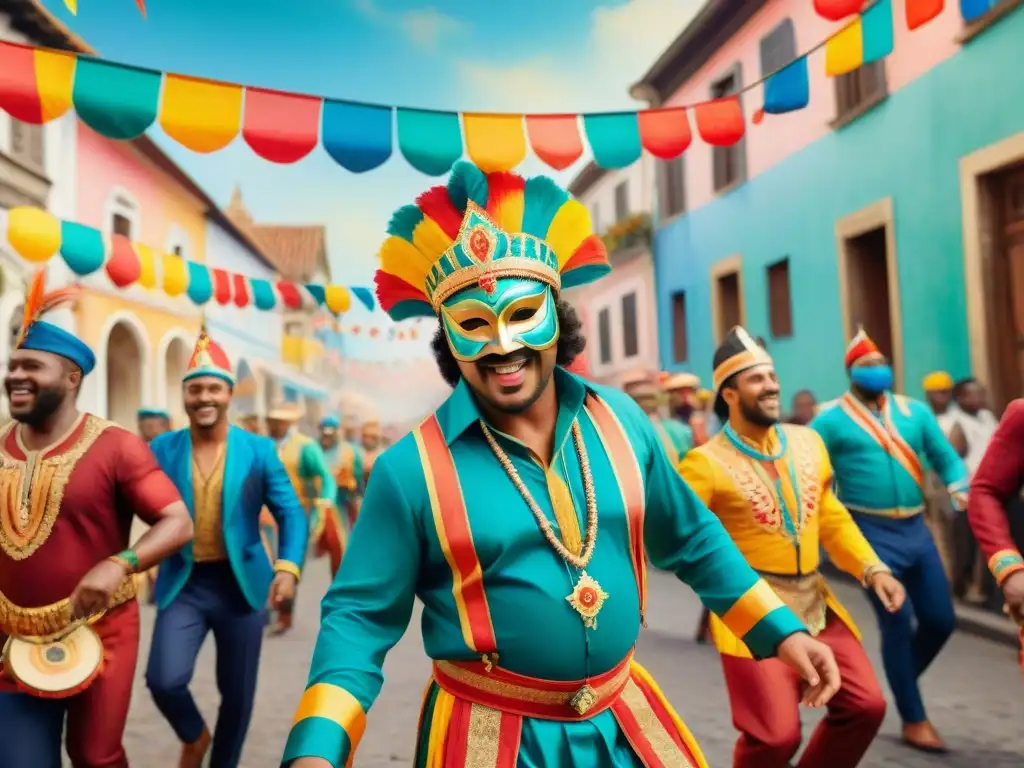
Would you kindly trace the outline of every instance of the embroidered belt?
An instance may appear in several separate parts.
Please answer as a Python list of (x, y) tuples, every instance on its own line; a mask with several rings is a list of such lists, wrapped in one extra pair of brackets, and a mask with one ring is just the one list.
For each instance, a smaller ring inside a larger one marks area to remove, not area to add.
[(912, 507), (900, 507), (880, 509), (872, 509), (859, 507), (851, 505), (846, 505), (848, 510), (854, 513), (874, 516), (900, 519), (912, 517), (921, 514), (926, 507), (922, 504)]
[(824, 577), (816, 570), (813, 574), (791, 575), (783, 575), (759, 572), (760, 576), (768, 583), (779, 597), (797, 616), (805, 625), (813, 636), (821, 632), (825, 627), (827, 616), (827, 591)]
[(483, 662), (463, 662), (435, 661), (433, 666), (434, 678), (440, 687), (455, 697), (499, 711), (539, 719), (566, 721), (579, 721), (588, 719), (611, 707), (619, 697), (630, 678), (632, 651), (622, 662), (604, 674), (581, 681), (548, 681), (524, 676), (493, 666), (488, 670)]
[[(19, 607), (0, 592), (0, 633), (16, 637), (43, 637), (58, 634), (68, 627), (72, 622), (69, 598), (49, 605), (31, 608)], [(134, 599), (137, 593), (134, 578), (130, 577), (123, 581), (113, 595), (106, 609), (110, 610)]]

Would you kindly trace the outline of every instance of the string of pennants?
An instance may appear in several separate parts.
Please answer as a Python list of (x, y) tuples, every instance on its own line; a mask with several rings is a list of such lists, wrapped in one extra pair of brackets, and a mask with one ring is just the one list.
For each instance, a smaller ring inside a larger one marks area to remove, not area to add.
[(39, 208), (17, 207), (8, 211), (6, 239), (15, 253), (31, 263), (45, 263), (59, 253), (70, 271), (81, 278), (103, 271), (116, 287), (126, 288), (136, 284), (151, 290), (159, 288), (170, 297), (186, 296), (199, 307), (212, 301), (222, 306), (251, 307), (265, 311), (321, 306), (337, 316), (349, 310), (354, 298), (372, 312), (376, 306), (372, 289), (361, 286), (302, 284), (284, 280), (273, 281), (246, 276), (167, 254), (118, 234), (107, 235), (97, 229), (73, 222), (60, 220)]
[[(484, 171), (510, 170), (523, 161), (529, 151), (554, 170), (566, 170), (584, 155), (584, 138), (599, 168), (624, 168), (639, 159), (643, 151), (663, 160), (681, 155), (692, 143), (691, 115), (700, 139), (713, 146), (730, 146), (742, 138), (746, 126), (739, 95), (761, 87), (764, 106), (753, 115), (755, 125), (767, 114), (780, 114), (805, 108), (809, 102), (808, 57), (824, 47), (826, 74), (833, 78), (890, 55), (893, 48), (893, 0), (877, 0), (865, 8), (863, 0), (813, 0), (816, 11), (827, 20), (849, 22), (796, 60), (734, 94), (704, 103), (627, 112), (576, 114), (511, 114), (438, 111), (363, 103), (272, 90), (135, 67), (88, 56), (6, 42), (0, 43), (0, 107), (18, 120), (35, 124), (47, 123), (74, 109), (80, 120), (103, 136), (118, 140), (134, 140), (155, 124), (182, 146), (202, 154), (225, 148), (239, 137), (261, 158), (279, 164), (296, 163), (319, 147), (350, 173), (363, 173), (379, 167), (393, 155), (395, 137), (400, 153), (414, 168), (430, 176), (442, 176), (464, 154)], [(945, 0), (905, 0), (904, 22), (911, 31), (926, 24), (943, 12)], [(958, 0), (965, 21), (972, 22), (992, 10), (998, 0)]]
[[(78, 5), (78, 0), (64, 0), (64, 3), (69, 12), (73, 15), (77, 15)], [(143, 17), (147, 17), (147, 12), (145, 2), (145, 0), (135, 0), (136, 3)]]
[[(381, 339), (385, 341), (413, 341), (420, 338), (420, 328), (425, 318), (418, 318), (398, 324), (392, 323), (386, 326), (359, 323), (343, 324), (336, 319), (321, 318), (313, 322), (314, 333), (321, 339), (325, 338), (329, 339), (331, 334), (357, 336), (361, 336), (371, 339)], [(329, 347), (327, 351), (328, 355), (339, 350)]]

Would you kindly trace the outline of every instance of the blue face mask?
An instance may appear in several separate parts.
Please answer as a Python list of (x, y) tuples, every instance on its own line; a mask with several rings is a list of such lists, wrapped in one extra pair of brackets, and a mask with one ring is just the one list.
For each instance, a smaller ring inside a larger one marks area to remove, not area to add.
[(850, 370), (850, 379), (853, 384), (868, 394), (876, 395), (891, 390), (894, 378), (892, 369), (889, 365), (877, 366), (855, 367)]

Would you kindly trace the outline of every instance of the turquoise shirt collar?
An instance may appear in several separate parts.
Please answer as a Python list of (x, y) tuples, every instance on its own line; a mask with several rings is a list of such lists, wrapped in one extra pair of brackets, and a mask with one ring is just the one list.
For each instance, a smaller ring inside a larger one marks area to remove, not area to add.
[[(467, 429), (483, 418), (470, 388), (461, 378), (452, 394), (437, 412), (437, 418), (449, 447), (465, 433)], [(568, 436), (572, 424), (582, 409), (589, 389), (584, 381), (560, 366), (556, 366), (553, 373), (559, 407), (554, 438), (556, 450), (562, 445)]]

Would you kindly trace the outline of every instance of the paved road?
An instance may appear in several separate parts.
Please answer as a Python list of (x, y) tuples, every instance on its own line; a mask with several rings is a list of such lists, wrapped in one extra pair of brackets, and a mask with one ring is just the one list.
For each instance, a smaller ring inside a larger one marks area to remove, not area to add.
[[(903, 748), (896, 739), (900, 727), (893, 707), (879, 737), (862, 766), (868, 768), (1020, 768), (1024, 763), (1024, 686), (1011, 649), (969, 636), (955, 636), (923, 683), (931, 717), (957, 752), (945, 758), (922, 756)], [(734, 737), (717, 657), (713, 650), (689, 641), (700, 607), (694, 595), (660, 572), (651, 577), (650, 627), (642, 636), (637, 658), (654, 674), (701, 743), (712, 768), (729, 768)], [(255, 713), (242, 768), (276, 768), (291, 718), (302, 691), (318, 623), (318, 600), (328, 581), (326, 562), (311, 565), (297, 611), (298, 625), (290, 636), (266, 641)], [(409, 632), (388, 658), (384, 690), (372, 713), (356, 764), (358, 768), (393, 768), (410, 765), (419, 705), (429, 668), (420, 648), (417, 615)], [(166, 768), (176, 763), (178, 747), (171, 732), (153, 707), (139, 672), (127, 741), (134, 768)], [(204, 650), (193, 687), (211, 724), (215, 720), (218, 697), (213, 675), (212, 639)], [(856, 588), (837, 584), (837, 590), (858, 621), (878, 669), (877, 638), (869, 608)], [(816, 716), (808, 711), (803, 720), (808, 731)], [(143, 620), (147, 633), (153, 621), (148, 608)]]

